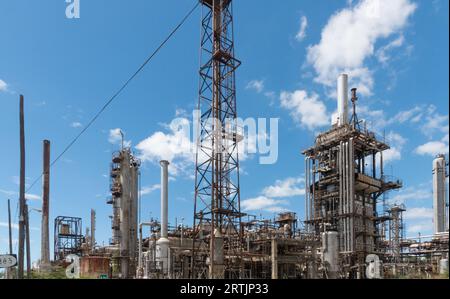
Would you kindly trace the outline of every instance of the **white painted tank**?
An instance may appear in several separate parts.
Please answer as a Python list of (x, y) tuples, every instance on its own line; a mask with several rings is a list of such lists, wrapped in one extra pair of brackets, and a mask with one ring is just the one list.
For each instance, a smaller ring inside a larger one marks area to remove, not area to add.
[(161, 161), (161, 225), (161, 236), (156, 243), (156, 256), (157, 266), (164, 274), (168, 273), (169, 263), (169, 246), (170, 242), (168, 238), (168, 171), (169, 161)]
[(440, 262), (439, 271), (441, 275), (443, 275), (448, 274), (449, 260), (447, 259), (441, 259)]
[(337, 90), (338, 112), (338, 125), (341, 126), (345, 124), (348, 124), (348, 119), (349, 111), (348, 104), (349, 98), (348, 100), (349, 95), (348, 82), (348, 75), (346, 74), (341, 74), (338, 78), (337, 86)]
[(328, 273), (328, 277), (331, 279), (336, 279), (338, 275), (339, 269), (339, 245), (338, 232), (332, 231), (322, 233), (322, 258)]

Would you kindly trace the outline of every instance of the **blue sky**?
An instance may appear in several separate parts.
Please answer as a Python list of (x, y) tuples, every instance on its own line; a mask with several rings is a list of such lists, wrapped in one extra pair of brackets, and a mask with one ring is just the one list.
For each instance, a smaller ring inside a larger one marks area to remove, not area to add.
[[(236, 55), (243, 63), (237, 72), (237, 96), (239, 117), (279, 118), (279, 159), (275, 165), (260, 165), (257, 154), (242, 161), (241, 196), (243, 205), (252, 214), (273, 217), (273, 212), (285, 209), (295, 211), (303, 218), (303, 187), (304, 161), (300, 151), (312, 145), (316, 134), (329, 128), (336, 105), (334, 94), (335, 80), (339, 72), (349, 72), (351, 85), (360, 89), (359, 114), (379, 134), (385, 133), (393, 148), (388, 154), (387, 173), (404, 180), (404, 190), (389, 194), (390, 201), (405, 203), (409, 210), (406, 216), (408, 235), (432, 233), (431, 162), (438, 152), (448, 153), (449, 33), (448, 0), (282, 1), (234, 1)], [(7, 198), (11, 198), (16, 223), (19, 164), (18, 94), (25, 94), (26, 110), (27, 183), (32, 182), (42, 171), (42, 139), (52, 140), (52, 158), (56, 157), (122, 83), (128, 78), (193, 5), (194, 1), (136, 0), (132, 1), (80, 0), (80, 19), (67, 19), (65, 15), (66, 4), (64, 0), (50, 1), (0, 0), (1, 45), (0, 50), (0, 124), (2, 135), (0, 181), (0, 252), (7, 252)], [(122, 128), (137, 154), (143, 156), (142, 183), (144, 189), (142, 218), (159, 217), (159, 159), (170, 155), (174, 163), (170, 188), (170, 218), (172, 223), (184, 217), (186, 223), (191, 224), (193, 212), (193, 165), (190, 158), (176, 150), (173, 143), (181, 136), (167, 125), (176, 117), (189, 115), (197, 104), (199, 28), (200, 10), (197, 10), (171, 41), (79, 141), (51, 170), (51, 220), (60, 215), (81, 216), (87, 226), (91, 207), (97, 210), (97, 237), (100, 244), (109, 240), (111, 207), (105, 203), (109, 185), (107, 177), (111, 153), (119, 148), (113, 129)], [(33, 261), (39, 257), (40, 214), (31, 212)], [(41, 191), (39, 182), (29, 193), (29, 206), (39, 209)]]

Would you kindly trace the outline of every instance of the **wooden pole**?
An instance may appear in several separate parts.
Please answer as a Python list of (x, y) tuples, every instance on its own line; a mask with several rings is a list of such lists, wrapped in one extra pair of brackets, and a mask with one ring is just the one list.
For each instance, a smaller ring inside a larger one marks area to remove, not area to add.
[[(8, 221), (9, 239), (9, 254), (11, 255), (13, 254), (12, 237), (12, 229), (11, 216), (10, 199), (8, 199)], [(12, 279), (13, 277), (12, 272), (13, 274), (13, 270), (14, 269), (10, 268), (5, 269), (7, 270), (6, 275), (7, 273), (7, 279)]]
[(42, 210), (41, 235), (41, 264), (47, 266), (48, 266), (50, 261), (49, 240), (49, 204), (50, 182), (50, 141), (44, 139), (43, 144), (43, 192), (42, 199), (43, 197)]
[(20, 180), (19, 203), (19, 240), (19, 246), (18, 253), (19, 257), (18, 266), (18, 278), (23, 280), (24, 268), (24, 253), (25, 231), (25, 145), (24, 122), (24, 99), (23, 95), (20, 95)]
[(29, 213), (28, 206), (29, 205), (25, 204), (25, 213), (26, 233), (26, 248), (27, 268), (27, 278), (30, 279), (31, 277), (31, 261), (30, 242), (30, 238), (29, 219)]

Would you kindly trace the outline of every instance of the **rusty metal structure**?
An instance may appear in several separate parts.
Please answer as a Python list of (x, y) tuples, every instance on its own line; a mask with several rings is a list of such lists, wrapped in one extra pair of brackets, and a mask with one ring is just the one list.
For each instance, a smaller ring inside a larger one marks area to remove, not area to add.
[[(348, 112), (345, 108), (348, 104), (348, 95), (347, 76), (343, 75), (339, 78), (338, 89), (339, 101), (344, 108), (339, 109), (340, 119), (330, 130), (317, 136), (314, 147), (304, 150), (306, 170), (305, 224), (308, 232), (318, 235), (327, 230), (333, 230), (339, 232), (339, 252), (342, 273), (342, 277), (353, 278), (364, 277), (366, 256), (370, 254), (384, 255), (379, 246), (380, 242), (379, 225), (382, 220), (379, 216), (377, 204), (382, 195), (391, 190), (402, 188), (402, 182), (398, 180), (393, 180), (384, 175), (382, 153), (389, 149), (389, 145), (365, 128), (358, 120), (356, 113), (356, 108), (353, 109), (352, 123), (348, 122)], [(357, 100), (356, 89), (352, 89), (352, 101), (355, 107)]]
[(84, 237), (82, 233), (82, 218), (63, 216), (58, 216), (54, 222), (54, 261), (60, 261), (65, 259), (65, 257), (71, 254), (75, 254), (81, 257), (82, 249), (82, 244), (84, 241)]
[(114, 265), (114, 272), (113, 274), (125, 279), (130, 278), (136, 273), (137, 251), (138, 217), (140, 162), (131, 152), (130, 148), (122, 148), (121, 151), (113, 153), (110, 172), (110, 189), (112, 196), (108, 198), (107, 203), (112, 205), (113, 209), (112, 222), (112, 238), (109, 244), (115, 248), (113, 259)]
[(236, 122), (237, 116), (235, 78), (235, 72), (240, 63), (234, 55), (233, 17), (231, 0), (201, 0), (202, 8), (201, 59), (199, 93), (199, 109), (201, 113), (197, 150), (195, 183), (194, 232), (193, 253), (191, 269), (191, 278), (239, 278), (242, 266), (242, 241), (240, 199), (238, 142), (243, 138), (239, 136)]

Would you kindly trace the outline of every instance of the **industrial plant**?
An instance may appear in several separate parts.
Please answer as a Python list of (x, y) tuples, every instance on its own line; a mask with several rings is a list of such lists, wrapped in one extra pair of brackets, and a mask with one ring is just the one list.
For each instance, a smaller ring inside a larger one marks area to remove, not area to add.
[[(96, 238), (97, 213), (93, 209), (88, 224), (76, 215), (62, 215), (49, 220), (49, 211), (52, 207), (50, 192), (50, 141), (43, 142), (43, 190), (41, 244), (41, 258), (36, 271), (46, 273), (65, 268), (76, 260), (79, 265), (79, 272), (75, 278), (108, 279), (389, 279), (403, 277), (435, 277), (448, 274), (449, 245), (447, 184), (448, 162), (446, 155), (439, 155), (430, 165), (430, 179), (433, 183), (434, 235), (406, 238), (403, 215), (409, 207), (403, 205), (393, 204), (387, 200), (389, 192), (403, 189), (403, 180), (386, 174), (383, 156), (390, 147), (385, 137), (372, 132), (366, 122), (358, 117), (358, 103), (363, 100), (356, 89), (349, 85), (349, 75), (341, 74), (336, 80), (337, 115), (328, 129), (309, 142), (310, 148), (298, 149), (298, 155), (290, 158), (300, 164), (304, 160), (306, 169), (298, 169), (299, 175), (305, 173), (305, 196), (299, 197), (294, 204), (305, 209), (304, 215), (288, 212), (279, 213), (275, 219), (264, 219), (249, 215), (241, 209), (241, 189), (247, 187), (240, 183), (239, 145), (244, 139), (236, 122), (224, 123), (238, 118), (235, 75), (241, 63), (235, 56), (234, 48), (232, 0), (201, 0), (202, 14), (201, 60), (198, 108), (201, 115), (195, 167), (192, 206), (192, 224), (169, 226), (171, 190), (177, 182), (170, 182), (170, 161), (161, 161), (160, 215), (155, 219), (139, 219), (140, 177), (144, 175), (139, 158), (125, 142), (112, 155), (109, 167), (109, 195), (104, 204), (110, 206), (111, 236), (108, 244), (100, 245)], [(21, 193), (19, 250), (18, 265), (7, 270), (8, 278), (25, 278), (31, 269), (25, 269), (27, 235), (27, 209), (22, 188)], [(53, 257), (50, 253), (50, 238), (53, 234)]]

